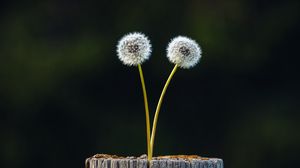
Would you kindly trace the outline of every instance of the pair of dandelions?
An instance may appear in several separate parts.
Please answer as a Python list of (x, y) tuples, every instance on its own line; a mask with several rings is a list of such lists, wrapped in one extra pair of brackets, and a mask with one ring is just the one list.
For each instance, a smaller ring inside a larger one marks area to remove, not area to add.
[(164, 96), (168, 86), (170, 82), (178, 67), (187, 69), (193, 67), (199, 62), (202, 52), (198, 44), (193, 40), (189, 38), (183, 36), (179, 36), (171, 40), (167, 48), (167, 56), (170, 62), (174, 63), (175, 65), (165, 84), (158, 102), (155, 113), (153, 123), (152, 130), (150, 133), (150, 121), (148, 104), (146, 88), (142, 69), (141, 64), (150, 58), (151, 51), (152, 47), (148, 38), (144, 34), (140, 33), (131, 33), (124, 36), (119, 42), (117, 46), (117, 54), (119, 58), (125, 65), (138, 67), (141, 81), (144, 99), (144, 103), (146, 116), (146, 122), (147, 144), (147, 152), (148, 160), (151, 160), (153, 155), (153, 149), (156, 129), (158, 117)]

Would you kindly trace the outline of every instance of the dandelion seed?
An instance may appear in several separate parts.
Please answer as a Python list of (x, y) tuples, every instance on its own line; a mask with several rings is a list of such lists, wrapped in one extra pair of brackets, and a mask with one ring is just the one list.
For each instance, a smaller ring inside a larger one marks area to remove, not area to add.
[(144, 34), (135, 32), (134, 33), (130, 33), (124, 36), (119, 42), (117, 46), (117, 53), (118, 57), (125, 65), (132, 66), (136, 66), (140, 64), (141, 64), (148, 59), (149, 59), (151, 52), (151, 46), (150, 42), (146, 36)]
[(201, 54), (202, 52), (199, 45), (193, 40), (187, 37), (181, 36), (179, 36), (173, 39), (172, 39), (167, 48), (167, 56), (170, 62), (171, 62), (178, 65), (178, 66), (182, 68), (186, 68), (186, 69), (194, 66), (198, 63), (201, 57)]

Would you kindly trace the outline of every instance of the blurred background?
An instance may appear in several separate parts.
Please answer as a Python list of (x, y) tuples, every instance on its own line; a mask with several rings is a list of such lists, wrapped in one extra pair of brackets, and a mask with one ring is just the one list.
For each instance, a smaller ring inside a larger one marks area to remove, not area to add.
[(225, 167), (236, 168), (266, 168), (293, 167), (299, 159), (300, 141), (300, 101), (299, 76), (300, 2), (295, 0), (276, 0), (272, 1), (260, 0), (200, 0), (182, 1), (170, 0), (132, 1), (113, 0), (91, 1), (68, 0), (12, 1), (0, 1), (0, 167), (23, 168), (83, 167), (85, 159), (97, 153), (138, 156), (146, 152), (145, 121), (142, 92), (137, 68), (124, 66), (116, 57), (116, 44), (123, 35), (135, 31), (144, 32), (150, 39), (153, 46), (153, 53), (150, 60), (143, 64), (144, 73), (148, 91), (150, 107), (152, 117), (163, 85), (173, 67), (167, 60), (165, 50), (170, 39), (178, 35), (184, 35), (195, 39), (203, 49), (203, 57), (196, 67), (188, 70), (180, 69), (175, 75), (167, 92), (159, 119), (154, 155), (185, 154), (195, 154), (207, 157), (216, 157), (224, 159)]

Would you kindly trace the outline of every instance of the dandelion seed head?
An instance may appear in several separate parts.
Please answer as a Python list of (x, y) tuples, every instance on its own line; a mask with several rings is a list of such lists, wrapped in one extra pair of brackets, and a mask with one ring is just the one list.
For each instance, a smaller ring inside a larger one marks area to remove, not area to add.
[(199, 61), (200, 60), (202, 51), (201, 51), (200, 47), (197, 43), (197, 42), (187, 37), (181, 36), (175, 37), (177, 38), (172, 39), (167, 48), (167, 56), (170, 62), (171, 62), (178, 65), (179, 67), (184, 68), (190, 68), (196, 65)]
[(142, 33), (134, 32), (135, 33), (130, 33), (122, 37), (117, 46), (117, 53), (118, 57), (125, 65), (132, 66), (136, 66), (140, 64), (141, 64), (148, 59), (149, 59), (151, 52), (151, 46), (150, 42), (147, 37), (143, 34)]

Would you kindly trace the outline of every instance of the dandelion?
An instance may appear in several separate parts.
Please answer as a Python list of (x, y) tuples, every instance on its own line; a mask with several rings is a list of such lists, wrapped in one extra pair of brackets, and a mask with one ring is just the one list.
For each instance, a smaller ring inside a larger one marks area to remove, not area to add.
[(194, 66), (199, 62), (201, 55), (201, 50), (198, 44), (193, 40), (187, 37), (181, 36), (175, 37), (177, 38), (172, 39), (167, 48), (167, 56), (170, 62), (174, 63), (175, 65), (165, 84), (159, 99), (156, 109), (153, 123), (151, 137), (150, 141), (151, 151), (153, 153), (154, 142), (156, 130), (158, 119), (158, 117), (163, 100), (165, 94), (170, 82), (176, 71), (178, 67), (185, 68), (185, 69), (190, 68)]
[(178, 65), (179, 67), (184, 68), (189, 68), (195, 66), (199, 61), (202, 53), (200, 48), (198, 44), (193, 40), (187, 37), (181, 36), (177, 36), (179, 37), (174, 38), (169, 44), (167, 48), (167, 56), (170, 62), (171, 62)]
[(151, 51), (151, 46), (150, 42), (146, 36), (144, 34), (135, 32), (134, 33), (130, 33), (124, 36), (119, 42), (117, 46), (117, 54), (119, 58), (125, 65), (132, 66), (136, 66), (141, 64), (146, 61), (150, 57)]
[(146, 130), (147, 144), (148, 160), (152, 160), (152, 154), (150, 146), (150, 122), (149, 111), (147, 95), (145, 82), (144, 81), (144, 77), (141, 64), (146, 61), (150, 57), (151, 51), (151, 46), (150, 42), (146, 36), (144, 34), (135, 32), (134, 33), (130, 33), (124, 36), (119, 42), (117, 46), (117, 53), (118, 57), (125, 65), (132, 66), (138, 66), (139, 73), (143, 92), (144, 102), (146, 121)]

